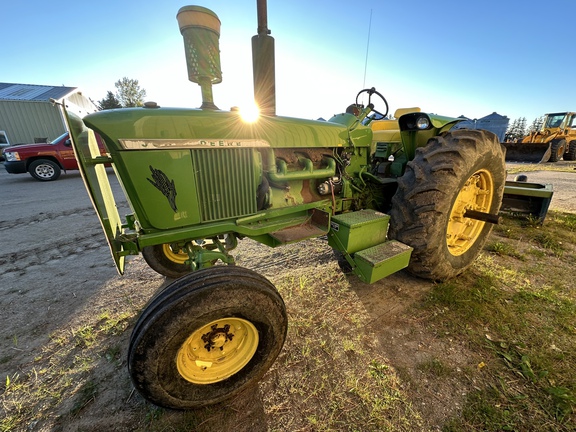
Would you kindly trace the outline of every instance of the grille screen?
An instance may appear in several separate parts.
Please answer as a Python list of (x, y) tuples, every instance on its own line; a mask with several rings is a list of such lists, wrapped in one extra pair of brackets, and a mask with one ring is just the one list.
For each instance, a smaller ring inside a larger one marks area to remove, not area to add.
[(240, 217), (256, 213), (256, 192), (257, 186), (254, 171), (253, 149), (249, 148), (240, 149), (196, 149), (191, 152), (198, 186), (198, 196), (202, 220), (204, 222)]

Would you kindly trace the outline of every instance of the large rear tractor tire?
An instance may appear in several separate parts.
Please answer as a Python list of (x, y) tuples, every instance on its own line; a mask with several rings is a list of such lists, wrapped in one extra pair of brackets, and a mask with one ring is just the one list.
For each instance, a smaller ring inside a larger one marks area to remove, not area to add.
[(287, 331), (287, 316), (283, 300), (272, 284), (265, 278), (250, 270), (233, 266), (219, 266), (200, 270), (189, 274), (175, 281), (153, 299), (140, 316), (131, 335), (128, 357), (129, 372), (135, 387), (144, 398), (159, 406), (175, 409), (192, 409), (217, 403), (232, 397), (258, 382), (275, 361), (283, 346)]
[(189, 258), (188, 254), (181, 250), (176, 248), (169, 244), (161, 244), (145, 247), (142, 251), (143, 257), (147, 264), (156, 272), (168, 278), (177, 279), (191, 272), (192, 270), (190, 266), (185, 263)]
[(485, 131), (464, 129), (446, 133), (431, 139), (425, 147), (417, 149), (415, 157), (407, 166), (405, 173), (398, 181), (398, 189), (392, 201), (390, 236), (414, 248), (408, 270), (416, 276), (438, 281), (446, 280), (459, 274), (469, 267), (479, 254), (492, 228), (492, 224), (463, 216), (468, 209), (494, 215), (498, 213), (502, 200), (506, 174), (503, 148), (495, 134)]
[(551, 151), (549, 162), (556, 162), (560, 161), (563, 157), (566, 149), (566, 140), (562, 139), (558, 139), (560, 140), (553, 140), (550, 145)]
[(564, 156), (564, 159), (568, 161), (572, 161), (576, 160), (576, 140), (572, 140), (574, 141), (570, 141), (568, 149)]

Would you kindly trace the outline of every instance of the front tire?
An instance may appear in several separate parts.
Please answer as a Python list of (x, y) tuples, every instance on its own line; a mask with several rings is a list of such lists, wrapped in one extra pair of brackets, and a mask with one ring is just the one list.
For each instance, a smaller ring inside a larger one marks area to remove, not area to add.
[(256, 383), (272, 365), (282, 348), (287, 332), (287, 317), (283, 300), (274, 287), (267, 279), (250, 270), (233, 266), (220, 266), (200, 270), (179, 279), (171, 284), (148, 304), (136, 324), (131, 337), (128, 358), (129, 371), (134, 385), (144, 398), (159, 406), (176, 409), (192, 409), (217, 403), (232, 397)]
[(505, 165), (503, 148), (494, 134), (481, 130), (459, 130), (446, 133), (431, 139), (425, 147), (417, 149), (414, 160), (408, 163), (405, 174), (398, 180), (398, 189), (392, 201), (390, 236), (414, 248), (408, 271), (417, 276), (438, 281), (449, 279), (463, 272), (478, 256), (492, 228), (491, 224), (463, 216), (468, 209), (493, 214), (498, 212), (501, 204), (505, 182)]
[(566, 140), (562, 139), (558, 140), (553, 140), (551, 143), (551, 153), (549, 161), (552, 162), (556, 162), (560, 161), (563, 157), (565, 152), (566, 146)]
[(61, 174), (61, 170), (60, 166), (56, 163), (50, 160), (46, 159), (37, 159), (30, 163), (28, 171), (32, 177), (40, 181), (53, 181), (59, 178)]
[(181, 250), (169, 244), (161, 244), (143, 248), (142, 253), (144, 259), (151, 268), (158, 273), (168, 278), (177, 279), (191, 272), (192, 270), (190, 266), (185, 262), (189, 259), (188, 255)]

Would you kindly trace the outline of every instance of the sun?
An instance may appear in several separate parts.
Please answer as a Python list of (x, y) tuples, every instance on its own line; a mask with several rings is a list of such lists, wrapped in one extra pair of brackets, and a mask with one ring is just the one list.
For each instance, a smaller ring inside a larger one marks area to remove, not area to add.
[(253, 123), (257, 121), (260, 116), (260, 112), (258, 106), (254, 102), (248, 104), (244, 106), (239, 109), (240, 115), (243, 121), (249, 123)]

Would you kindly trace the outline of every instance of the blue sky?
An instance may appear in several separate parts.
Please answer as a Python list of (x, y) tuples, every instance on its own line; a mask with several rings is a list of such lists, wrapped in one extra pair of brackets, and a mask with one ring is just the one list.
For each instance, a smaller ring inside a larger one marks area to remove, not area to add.
[[(268, 25), (276, 42), (277, 111), (279, 115), (308, 118), (329, 117), (344, 110), (362, 87), (374, 87), (386, 96), (392, 109), (419, 106), (425, 111), (444, 115), (477, 118), (496, 112), (511, 118), (526, 117), (529, 122), (547, 112), (576, 110), (574, 22), (576, 4), (575, 0), (535, 1), (486, 0), (481, 2), (372, 0), (354, 2), (338, 0), (268, 0)], [(0, 41), (1, 64), (0, 81), (31, 84), (76, 86), (94, 101), (104, 99), (108, 90), (115, 91), (114, 82), (123, 77), (136, 79), (147, 92), (147, 98), (163, 106), (198, 107), (201, 103), (200, 87), (188, 81), (182, 40), (175, 15), (180, 7), (191, 4), (207, 7), (219, 15), (222, 25), (220, 42), (223, 82), (214, 87), (214, 100), (221, 109), (247, 105), (252, 98), (251, 37), (257, 33), (256, 0), (200, 0), (196, 2), (131, 0), (88, 2), (56, 0), (50, 2), (21, 0), (2, 6), (3, 35)], [(366, 57), (369, 27), (370, 35), (367, 64)]]

